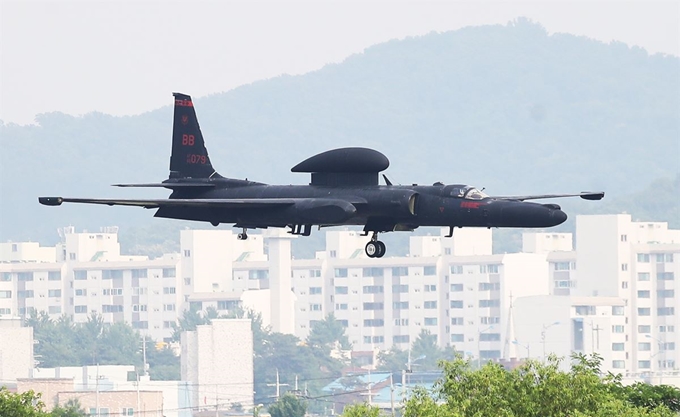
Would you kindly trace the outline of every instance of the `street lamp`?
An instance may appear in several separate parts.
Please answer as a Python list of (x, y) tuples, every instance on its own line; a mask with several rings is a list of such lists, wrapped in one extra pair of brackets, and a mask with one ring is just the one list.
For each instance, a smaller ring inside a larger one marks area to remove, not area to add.
[[(650, 335), (651, 334), (646, 334), (645, 337), (653, 340), (657, 342), (658, 346), (658, 350), (657, 354), (662, 354), (661, 362), (664, 366), (666, 365), (665, 344), (663, 341), (657, 338)], [(662, 380), (663, 370), (659, 368), (659, 384), (662, 384)], [(656, 355), (651, 355), (650, 360), (651, 358)], [(650, 365), (651, 367), (651, 362)]]
[(485, 332), (494, 328), (494, 326), (492, 325), (487, 328), (479, 331), (478, 337), (478, 341), (477, 345), (478, 349), (478, 368), (481, 368), (481, 343), (480, 345), (481, 339), (481, 334)]
[(524, 345), (517, 340), (513, 340), (512, 343), (516, 345), (520, 346), (526, 349), (527, 351), (527, 359), (530, 359), (530, 348), (529, 344)]
[(546, 330), (556, 325), (560, 324), (559, 320), (554, 322), (548, 325), (544, 324), (542, 325), (541, 338), (543, 349), (543, 360), (545, 363), (546, 351)]

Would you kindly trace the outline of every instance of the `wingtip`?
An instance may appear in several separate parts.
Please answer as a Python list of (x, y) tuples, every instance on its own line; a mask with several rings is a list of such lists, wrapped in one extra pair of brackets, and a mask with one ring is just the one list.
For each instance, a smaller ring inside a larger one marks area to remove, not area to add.
[(63, 201), (62, 197), (39, 197), (38, 199), (40, 204), (48, 206), (59, 206), (61, 205)]
[(588, 193), (583, 193), (581, 196), (582, 199), (589, 200), (600, 200), (604, 198), (605, 193), (603, 192), (586, 192)]

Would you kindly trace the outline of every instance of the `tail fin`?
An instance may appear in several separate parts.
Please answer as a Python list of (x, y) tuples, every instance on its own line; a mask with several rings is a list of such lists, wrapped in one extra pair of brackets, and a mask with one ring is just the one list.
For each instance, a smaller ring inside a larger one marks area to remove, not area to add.
[(170, 178), (209, 178), (219, 176), (214, 169), (210, 161), (190, 95), (178, 93), (173, 93), (174, 99), (174, 115), (172, 145), (172, 152), (170, 160)]

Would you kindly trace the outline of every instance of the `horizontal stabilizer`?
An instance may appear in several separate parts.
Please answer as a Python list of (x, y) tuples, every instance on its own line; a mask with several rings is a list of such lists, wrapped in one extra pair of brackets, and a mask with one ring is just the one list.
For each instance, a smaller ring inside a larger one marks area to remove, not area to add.
[(165, 183), (151, 183), (129, 184), (112, 184), (112, 186), (119, 187), (126, 187), (149, 188), (166, 188), (170, 189), (183, 188), (183, 189), (190, 188), (211, 188), (216, 186), (212, 183), (201, 183), (179, 182), (167, 182)]

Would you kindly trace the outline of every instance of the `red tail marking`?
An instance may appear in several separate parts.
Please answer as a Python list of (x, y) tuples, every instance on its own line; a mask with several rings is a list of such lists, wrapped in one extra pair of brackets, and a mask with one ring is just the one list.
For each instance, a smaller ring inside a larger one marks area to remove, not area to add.
[(194, 107), (193, 106), (193, 104), (191, 100), (187, 100), (177, 99), (175, 101), (175, 105), (178, 106)]

